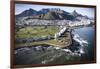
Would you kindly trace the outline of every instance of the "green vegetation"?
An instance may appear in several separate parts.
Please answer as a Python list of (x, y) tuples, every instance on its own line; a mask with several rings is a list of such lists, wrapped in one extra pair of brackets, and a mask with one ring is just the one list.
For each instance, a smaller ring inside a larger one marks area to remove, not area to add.
[(16, 33), (16, 38), (24, 38), (37, 37), (41, 37), (51, 35), (49, 36), (54, 36), (54, 35), (59, 29), (59, 27), (55, 26), (35, 26), (31, 27), (28, 27), (22, 28), (18, 31)]
[(52, 39), (44, 41), (39, 41), (33, 42), (29, 42), (16, 44), (18, 48), (19, 45), (19, 47), (24, 46), (30, 46), (35, 45), (48, 44), (49, 45), (62, 47), (69, 46), (71, 43), (70, 36), (69, 38), (69, 33), (66, 33), (66, 36), (60, 37), (58, 40)]
[[(16, 36), (14, 37), (19, 38), (26, 38), (37, 37), (38, 38), (39, 37), (52, 36), (54, 37), (55, 33), (57, 33), (59, 30), (59, 26), (29, 26), (24, 28), (18, 29), (20, 30), (16, 32)], [(56, 46), (62, 47), (69, 46), (71, 43), (71, 39), (70, 34), (71, 33), (67, 32), (66, 33), (62, 35), (62, 37), (57, 38), (59, 39), (53, 39), (38, 41), (26, 42), (16, 43), (17, 48), (18, 47), (23, 46), (28, 46), (37, 45), (46, 44)]]

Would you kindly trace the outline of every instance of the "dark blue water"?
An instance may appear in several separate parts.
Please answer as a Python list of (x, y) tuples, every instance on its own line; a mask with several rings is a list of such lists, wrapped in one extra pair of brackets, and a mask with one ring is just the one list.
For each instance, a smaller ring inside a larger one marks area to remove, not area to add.
[(78, 33), (80, 37), (88, 41), (89, 45), (88, 43), (87, 52), (87, 57), (89, 61), (93, 60), (94, 58), (94, 49), (95, 47), (94, 44), (95, 46), (94, 42), (95, 38), (94, 40), (95, 36), (95, 29), (92, 27), (85, 27), (81, 28), (75, 29), (74, 30), (77, 35)]

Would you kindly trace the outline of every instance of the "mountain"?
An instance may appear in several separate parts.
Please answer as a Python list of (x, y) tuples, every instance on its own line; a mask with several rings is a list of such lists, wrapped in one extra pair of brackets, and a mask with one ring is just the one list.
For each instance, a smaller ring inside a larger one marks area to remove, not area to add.
[(49, 9), (48, 9), (42, 8), (44, 9), (39, 10), (38, 13), (39, 14), (45, 14), (49, 12)]
[(24, 17), (28, 16), (37, 15), (37, 11), (33, 9), (30, 8), (29, 10), (26, 10), (21, 13), (15, 16), (18, 17)]
[[(70, 13), (65, 11), (58, 8), (44, 8), (38, 11), (35, 10), (30, 8), (29, 10), (26, 10), (21, 13), (17, 15), (16, 14), (16, 18), (23, 17), (27, 17), (27, 19), (48, 19), (49, 20), (60, 19), (58, 20), (63, 19), (70, 20), (74, 20), (75, 18), (79, 19), (83, 17), (85, 18), (89, 18), (85, 16), (83, 16), (77, 12), (76, 11), (75, 9), (72, 13)], [(78, 17), (79, 18), (77, 18), (77, 17)]]
[(71, 14), (75, 17), (79, 16), (83, 16), (77, 12), (76, 11), (75, 9)]

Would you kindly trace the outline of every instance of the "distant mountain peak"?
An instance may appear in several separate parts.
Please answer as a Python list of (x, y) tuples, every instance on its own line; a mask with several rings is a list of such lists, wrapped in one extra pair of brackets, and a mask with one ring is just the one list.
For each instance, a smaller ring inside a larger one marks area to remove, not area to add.
[(27, 10), (32, 11), (35, 9), (30, 8)]
[(72, 13), (73, 16), (78, 16), (79, 15), (75, 9)]
[(75, 11), (74, 9), (73, 13), (77, 13), (76, 9)]
[(19, 17), (22, 17), (29, 16), (37, 14), (37, 11), (31, 8), (29, 8), (29, 9), (24, 11), (21, 13), (15, 16)]

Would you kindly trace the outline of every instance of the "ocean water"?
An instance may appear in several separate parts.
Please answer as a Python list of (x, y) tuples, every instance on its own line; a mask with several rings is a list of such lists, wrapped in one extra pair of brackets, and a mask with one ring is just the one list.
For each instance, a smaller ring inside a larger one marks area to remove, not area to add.
[(88, 43), (87, 52), (88, 50), (87, 57), (89, 61), (93, 60), (94, 56), (94, 51), (95, 45), (94, 40), (95, 42), (95, 29), (92, 27), (84, 27), (82, 28), (74, 29), (74, 32), (79, 35), (79, 36), (85, 40), (87, 40)]

